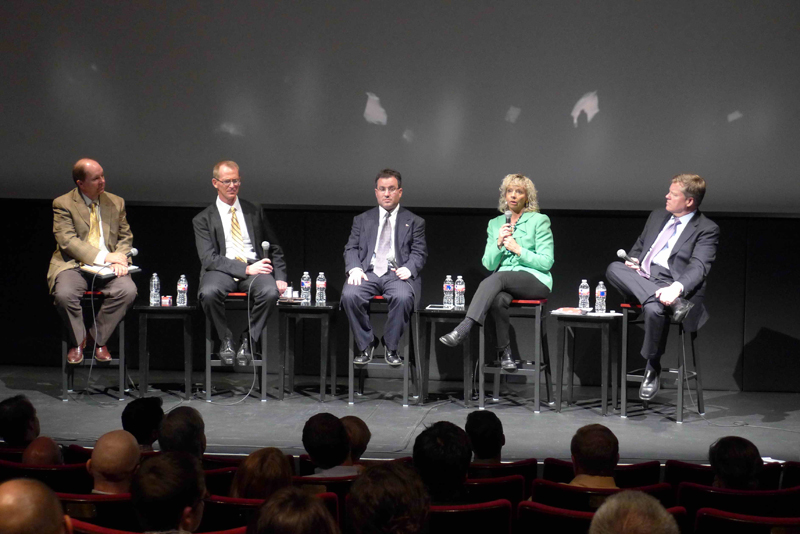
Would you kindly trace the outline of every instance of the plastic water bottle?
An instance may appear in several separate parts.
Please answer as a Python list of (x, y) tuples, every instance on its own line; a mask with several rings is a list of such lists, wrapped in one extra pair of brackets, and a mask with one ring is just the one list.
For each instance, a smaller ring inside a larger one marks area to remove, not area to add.
[(588, 283), (586, 279), (583, 279), (579, 287), (579, 309), (590, 309), (590, 288)]
[(188, 306), (188, 281), (184, 274), (182, 274), (177, 284), (177, 306)]
[(320, 272), (316, 280), (316, 285), (315, 302), (316, 306), (326, 306), (326, 280), (324, 272)]
[(595, 311), (599, 313), (606, 313), (606, 295), (607, 291), (604, 284), (601, 280), (596, 288)]
[(454, 284), (451, 275), (446, 275), (446, 278), (444, 282), (443, 289), (444, 296), (443, 297), (443, 305), (448, 306), (454, 306)]
[(300, 294), (302, 300), (301, 305), (311, 305), (311, 278), (308, 272), (306, 270), (301, 278), (301, 296)]
[(465, 282), (460, 274), (455, 281), (455, 310), (465, 310)]
[(150, 307), (160, 307), (161, 305), (160, 280), (156, 272), (154, 272), (150, 280)]

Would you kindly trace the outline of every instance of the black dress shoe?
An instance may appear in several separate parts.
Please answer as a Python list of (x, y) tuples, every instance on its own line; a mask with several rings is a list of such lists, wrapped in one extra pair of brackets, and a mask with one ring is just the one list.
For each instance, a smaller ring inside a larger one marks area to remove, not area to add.
[(500, 352), (499, 356), (501, 368), (507, 371), (516, 371), (517, 367), (511, 351), (510, 346), (508, 346)]
[(439, 341), (447, 346), (451, 347), (455, 347), (461, 344), (467, 336), (461, 336), (457, 330), (454, 330), (449, 333), (439, 338)]
[(640, 387), (639, 394), (640, 399), (646, 401), (652, 400), (658, 392), (660, 387), (659, 373), (651, 370), (646, 370)]
[(396, 350), (391, 350), (386, 347), (385, 358), (386, 363), (392, 366), (400, 366), (402, 363), (402, 359), (399, 355), (399, 352)]
[(225, 365), (233, 365), (234, 363), (235, 349), (234, 351), (232, 340), (230, 337), (225, 337), (221, 342), (219, 352), (219, 357), (221, 362)]
[(676, 323), (681, 323), (686, 317), (695, 304), (686, 299), (678, 298), (669, 306), (672, 311), (672, 320)]
[(360, 353), (354, 357), (353, 363), (356, 365), (363, 365), (367, 364), (371, 362), (373, 358), (373, 354), (377, 343), (372, 342), (365, 350), (360, 351)]
[(245, 335), (242, 338), (240, 347), (236, 354), (236, 361), (238, 365), (243, 366), (247, 366), (251, 362), (253, 358), (253, 354), (250, 347), (250, 343), (249, 336)]

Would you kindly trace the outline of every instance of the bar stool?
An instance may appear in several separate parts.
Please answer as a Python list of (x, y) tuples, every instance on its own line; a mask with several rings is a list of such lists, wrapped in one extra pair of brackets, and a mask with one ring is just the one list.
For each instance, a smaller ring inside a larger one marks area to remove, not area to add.
[[(213, 360), (211, 359), (213, 349), (212, 328), (210, 317), (206, 313), (205, 324), (205, 398), (206, 402), (211, 402), (211, 367), (223, 367), (222, 363), (219, 359)], [(265, 322), (263, 330), (261, 334), (261, 360), (254, 359), (246, 367), (259, 367), (261, 371), (259, 375), (260, 395), (261, 402), (266, 402), (267, 368), (267, 322)], [(248, 307), (248, 293), (233, 292), (228, 294), (225, 300), (225, 310), (243, 310), (247, 313)], [(255, 346), (250, 349), (255, 353)]]
[(534, 320), (534, 340), (533, 363), (529, 360), (523, 360), (516, 371), (505, 371), (495, 360), (490, 363), (485, 363), (485, 330), (482, 324), (480, 328), (479, 355), (479, 409), (485, 409), (485, 373), (494, 374), (494, 388), (493, 401), (499, 401), (500, 375), (525, 376), (534, 376), (534, 412), (539, 414), (540, 402), (540, 374), (542, 370), (545, 372), (547, 404), (552, 404), (551, 397), (551, 378), (549, 352), (547, 341), (546, 317), (543, 311), (548, 299), (540, 299), (538, 300), (512, 300), (510, 310), (510, 317), (517, 317), (530, 318)]
[[(690, 371), (684, 368), (686, 357), (686, 331), (681, 323), (670, 321), (670, 325), (676, 325), (681, 339), (681, 354), (677, 368), (662, 368), (661, 375), (677, 375), (676, 379), (680, 384), (678, 388), (676, 420), (679, 424), (683, 422), (683, 400), (684, 386), (688, 380), (695, 380), (695, 387), (698, 398), (697, 404), (700, 415), (705, 414), (699, 358), (695, 342), (698, 332), (688, 332), (693, 361), (694, 371)], [(622, 348), (620, 358), (621, 392), (620, 397), (622, 418), (627, 418), (627, 394), (626, 381), (631, 381), (639, 383), (643, 380), (644, 368), (635, 370), (628, 374), (627, 369), (628, 335), (629, 324), (641, 324), (641, 304), (623, 303), (621, 307), (623, 312), (622, 329)], [(648, 409), (649, 402), (643, 401), (643, 409)]]
[[(94, 354), (85, 357), (84, 361), (79, 364), (67, 364), (68, 344), (69, 337), (66, 326), (62, 326), (62, 401), (67, 402), (69, 398), (69, 393), (73, 392), (75, 368), (90, 365), (94, 358)], [(118, 356), (107, 362), (97, 363), (100, 365), (117, 366), (119, 370), (118, 400), (125, 401), (125, 388), (127, 377), (127, 371), (125, 357), (125, 317), (118, 324), (116, 328), (119, 343)], [(94, 299), (103, 300), (103, 294), (99, 291), (86, 291), (80, 299), (81, 306), (90, 308)], [(95, 305), (95, 309), (99, 309), (99, 305)], [(91, 351), (93, 347), (86, 347)]]
[[(401, 366), (403, 373), (403, 407), (408, 407), (408, 389), (411, 339), (417, 339), (411, 335), (415, 319), (413, 316), (415, 312), (413, 312), (403, 336), (400, 349), (403, 360)], [(352, 327), (349, 331), (349, 380), (348, 385), (349, 391), (348, 404), (354, 405), (354, 378), (356, 366), (353, 361), (358, 350), (355, 344)], [(366, 368), (395, 368), (384, 362), (377, 362), (373, 361), (367, 364), (358, 366), (359, 370), (359, 382), (358, 387), (359, 394), (363, 394)], [(377, 313), (388, 314), (388, 304), (383, 296), (377, 296), (370, 299), (369, 308), (370, 315)], [(417, 393), (420, 398), (420, 378), (417, 374), (420, 370), (420, 366), (415, 366), (412, 377)], [(414, 347), (415, 356), (419, 353), (418, 348)]]

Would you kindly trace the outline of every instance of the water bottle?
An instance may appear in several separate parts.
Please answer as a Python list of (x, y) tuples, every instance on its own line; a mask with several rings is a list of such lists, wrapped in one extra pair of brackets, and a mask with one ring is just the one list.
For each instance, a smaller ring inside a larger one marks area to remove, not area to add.
[(455, 281), (455, 310), (465, 310), (465, 282), (460, 274)]
[(444, 282), (443, 289), (444, 294), (443, 299), (443, 305), (448, 306), (454, 306), (454, 284), (451, 275), (446, 275), (446, 278)]
[(595, 311), (598, 313), (606, 313), (606, 288), (603, 282), (601, 280), (596, 288), (596, 294)]
[(154, 272), (150, 280), (150, 307), (161, 307), (160, 281), (158, 275)]
[(580, 285), (579, 290), (579, 309), (590, 309), (590, 288), (588, 283), (586, 279), (583, 279)]
[(182, 274), (177, 284), (177, 306), (188, 306), (188, 300), (187, 296), (188, 290), (188, 281), (184, 274)]
[(315, 302), (316, 306), (326, 306), (326, 280), (324, 272), (320, 272), (316, 280), (316, 287)]
[(300, 294), (302, 300), (301, 305), (311, 305), (311, 278), (308, 272), (306, 270), (301, 278), (301, 296)]

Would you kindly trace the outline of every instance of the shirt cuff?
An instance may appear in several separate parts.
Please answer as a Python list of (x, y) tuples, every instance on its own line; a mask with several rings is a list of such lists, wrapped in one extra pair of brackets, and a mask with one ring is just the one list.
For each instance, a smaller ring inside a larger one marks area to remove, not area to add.
[(94, 264), (97, 265), (102, 265), (106, 263), (106, 257), (108, 254), (108, 252), (102, 251), (103, 250), (99, 251), (96, 257), (95, 256)]
[(679, 291), (679, 295), (682, 295), (684, 291), (684, 285), (679, 282), (675, 281), (674, 283), (673, 281), (672, 287), (677, 288)]

